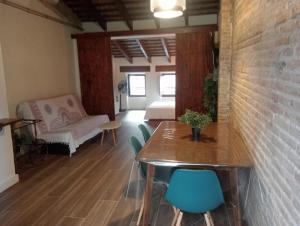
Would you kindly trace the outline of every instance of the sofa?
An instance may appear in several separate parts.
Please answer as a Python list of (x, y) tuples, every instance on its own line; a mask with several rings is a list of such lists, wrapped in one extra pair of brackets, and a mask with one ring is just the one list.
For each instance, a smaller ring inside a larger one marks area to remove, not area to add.
[(109, 122), (109, 119), (108, 115), (103, 115), (91, 116), (86, 113), (79, 99), (76, 95), (70, 94), (62, 96), (25, 102), (22, 103), (17, 106), (17, 114), (18, 118), (29, 119), (38, 119), (42, 121), (37, 124), (37, 138), (45, 140), (48, 143), (58, 143), (67, 144), (69, 148), (71, 156), (82, 143), (102, 132), (99, 126), (104, 123)]

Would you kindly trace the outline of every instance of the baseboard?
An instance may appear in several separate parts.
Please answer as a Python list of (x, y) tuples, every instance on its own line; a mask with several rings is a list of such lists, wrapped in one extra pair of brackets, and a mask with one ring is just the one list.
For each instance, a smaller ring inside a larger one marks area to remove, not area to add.
[(18, 182), (19, 182), (19, 175), (17, 174), (14, 175), (8, 178), (4, 181), (0, 182), (0, 193), (4, 191)]

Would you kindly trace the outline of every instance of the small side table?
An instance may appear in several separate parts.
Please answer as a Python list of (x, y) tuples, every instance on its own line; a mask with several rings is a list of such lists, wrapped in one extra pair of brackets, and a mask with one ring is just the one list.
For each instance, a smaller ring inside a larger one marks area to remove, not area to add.
[(101, 125), (100, 128), (101, 129), (103, 130), (102, 135), (101, 141), (101, 145), (103, 145), (104, 135), (105, 135), (105, 131), (112, 131), (113, 138), (114, 144), (115, 146), (116, 144), (116, 137), (115, 130), (121, 127), (121, 122), (117, 121), (111, 121), (107, 123)]

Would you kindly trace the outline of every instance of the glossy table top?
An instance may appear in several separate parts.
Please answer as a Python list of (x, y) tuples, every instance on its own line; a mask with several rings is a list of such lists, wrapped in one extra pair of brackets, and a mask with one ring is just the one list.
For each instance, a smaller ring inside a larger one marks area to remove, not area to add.
[(155, 131), (136, 158), (139, 162), (140, 161), (157, 165), (180, 166), (187, 166), (191, 165), (200, 166), (223, 167), (250, 167), (253, 165), (251, 160), (249, 157), (246, 147), (238, 133), (227, 124), (225, 123), (212, 123), (201, 132), (200, 142), (192, 141), (192, 132), (190, 127), (182, 123), (174, 121), (165, 121), (160, 123), (159, 127)]

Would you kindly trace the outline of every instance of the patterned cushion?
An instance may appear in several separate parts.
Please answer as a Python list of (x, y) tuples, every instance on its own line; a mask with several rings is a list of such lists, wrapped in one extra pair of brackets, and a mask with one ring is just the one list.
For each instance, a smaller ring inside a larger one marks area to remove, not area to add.
[(44, 133), (50, 131), (58, 129), (79, 121), (83, 118), (87, 116), (87, 115), (80, 102), (78, 98), (74, 95), (67, 95), (58, 97), (33, 101), (28, 102), (29, 107), (33, 118), (42, 120), (42, 122), (38, 124), (38, 128), (40, 133)]

